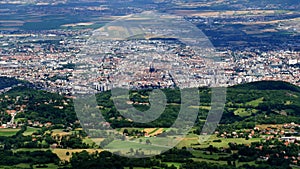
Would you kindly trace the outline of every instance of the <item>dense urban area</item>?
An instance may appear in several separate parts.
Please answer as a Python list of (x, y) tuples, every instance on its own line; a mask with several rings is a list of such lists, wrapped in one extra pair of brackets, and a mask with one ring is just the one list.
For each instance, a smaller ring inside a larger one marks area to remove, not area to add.
[[(275, 1), (261, 0), (244, 0), (232, 1), (228, 0), (208, 1), (162, 0), (130, 1), (116, 0), (111, 2), (86, 0), (68, 1), (51, 1), (39, 0), (17, 1), (0, 1), (0, 168), (170, 168), (174, 169), (211, 168), (300, 168), (300, 162), (300, 43), (300, 6), (297, 0)], [(144, 112), (151, 108), (150, 96), (153, 89), (160, 89), (166, 95), (166, 108), (156, 120), (146, 123), (138, 123), (124, 116), (113, 103), (124, 96), (114, 96), (111, 91), (114, 87), (129, 87), (129, 97), (125, 105), (131, 105), (139, 111)], [(195, 123), (183, 138), (182, 130), (171, 126), (177, 120), (185, 120), (180, 115), (182, 98), (180, 88), (197, 88), (200, 100), (199, 105), (190, 106), (185, 110), (199, 110)], [(201, 130), (207, 125), (208, 117), (214, 108), (212, 104), (214, 88), (221, 88), (227, 90), (222, 117), (214, 132), (210, 134)], [(76, 99), (82, 94), (95, 94), (98, 106), (80, 105), (87, 114), (82, 117), (75, 111)], [(205, 44), (196, 49), (192, 44), (200, 44), (198, 36), (200, 30)], [(148, 25), (146, 32), (140, 32), (140, 24)], [(103, 115), (103, 121), (96, 122), (97, 112)], [(181, 22), (169, 24), (178, 15)], [(195, 31), (190, 33), (186, 30), (191, 24)], [(183, 43), (189, 38), (186, 34), (191, 35), (192, 43)], [(150, 22), (151, 18), (153, 13), (159, 19)], [(172, 33), (178, 34), (178, 37), (168, 36)], [(165, 24), (158, 24), (162, 17)], [(156, 32), (160, 36), (152, 36)], [(94, 129), (86, 128), (92, 125)]]

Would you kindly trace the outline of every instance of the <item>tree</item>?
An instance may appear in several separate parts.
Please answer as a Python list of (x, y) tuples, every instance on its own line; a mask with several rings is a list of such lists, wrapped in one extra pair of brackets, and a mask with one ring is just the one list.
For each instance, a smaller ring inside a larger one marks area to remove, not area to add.
[(146, 144), (151, 144), (151, 142), (148, 138), (146, 141)]
[(124, 129), (123, 134), (124, 136), (125, 134), (128, 135), (129, 131), (128, 133), (128, 129)]
[(230, 160), (227, 160), (227, 165), (231, 166), (232, 165)]

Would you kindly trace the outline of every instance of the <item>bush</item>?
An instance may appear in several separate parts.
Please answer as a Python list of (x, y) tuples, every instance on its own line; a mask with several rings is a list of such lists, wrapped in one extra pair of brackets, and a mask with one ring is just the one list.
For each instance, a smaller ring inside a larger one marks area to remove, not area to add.
[(213, 140), (213, 142), (221, 142), (223, 141), (219, 139), (217, 140)]

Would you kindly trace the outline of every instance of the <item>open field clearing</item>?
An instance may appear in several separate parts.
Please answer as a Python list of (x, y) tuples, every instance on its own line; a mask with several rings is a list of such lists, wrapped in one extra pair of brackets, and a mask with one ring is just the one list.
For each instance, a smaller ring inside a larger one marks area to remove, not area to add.
[(69, 132), (65, 132), (61, 130), (57, 129), (56, 129), (52, 131), (52, 136), (57, 136), (55, 135), (63, 136), (70, 135), (73, 133)]
[(167, 164), (170, 168), (172, 165), (179, 169), (181, 167), (182, 163), (170, 162), (164, 162), (164, 164)]
[[(22, 168), (26, 169), (31, 168), (30, 164), (25, 164), (21, 163), (21, 164), (10, 166), (0, 166), (0, 168), (10, 169), (14, 169), (18, 168), (19, 169), (24, 169)], [(52, 163), (48, 164), (45, 164), (43, 168), (52, 169), (57, 169), (58, 166)], [(35, 165), (33, 165), (32, 168), (35, 169), (41, 168), (41, 166)]]
[(207, 110), (211, 110), (211, 106), (190, 106), (190, 108), (197, 108)]
[(198, 144), (199, 142), (199, 137), (197, 135), (193, 134), (191, 134), (187, 135), (185, 138), (179, 139), (182, 141), (178, 142), (180, 143), (175, 146), (179, 148), (186, 147), (191, 147), (192, 144)]
[(252, 113), (256, 113), (258, 111), (254, 109), (247, 110), (246, 108), (239, 108), (235, 110), (234, 113), (236, 115), (241, 116), (239, 117), (251, 116)]
[(155, 130), (157, 128), (144, 128), (146, 129), (142, 130), (148, 134)]
[(100, 143), (105, 139), (103, 138), (85, 138), (84, 140), (83, 138), (83, 143), (85, 143), (89, 145), (93, 145), (94, 142), (96, 145), (100, 145)]
[(163, 133), (164, 129), (165, 128), (145, 128), (143, 131), (149, 136), (155, 136), (159, 134)]
[[(138, 151), (141, 153), (145, 154), (143, 155), (158, 154), (162, 152), (160, 151), (165, 151), (169, 149), (169, 148), (165, 146), (165, 147), (158, 145), (150, 144), (146, 144), (144, 140), (142, 143), (137, 142), (133, 142), (127, 141), (126, 142), (118, 140), (116, 140), (114, 141), (105, 147), (105, 149), (114, 152), (119, 152), (122, 154), (134, 155), (134, 152), (135, 152)], [(131, 150), (135, 151), (133, 152)]]
[(259, 104), (263, 103), (263, 98), (264, 100), (263, 96), (262, 98), (257, 99), (246, 103), (246, 105), (254, 106), (255, 107), (259, 106)]
[[(86, 151), (89, 153), (93, 153), (97, 151), (100, 152), (104, 150), (98, 149), (53, 149), (52, 152), (56, 154), (57, 154), (58, 157), (62, 160), (69, 161), (72, 156), (72, 153), (81, 152), (85, 150)], [(69, 152), (69, 155), (67, 155), (67, 152)]]
[[(219, 138), (214, 135), (208, 138), (204, 139), (196, 135), (191, 134), (193, 135), (188, 135), (187, 137), (182, 139), (182, 141), (176, 146), (179, 147), (185, 147), (183, 146), (190, 147), (195, 147), (206, 148), (210, 145), (212, 145), (219, 148), (222, 147), (228, 147), (228, 143), (247, 144), (251, 144), (252, 142), (256, 142), (261, 140), (261, 138), (254, 138), (247, 140), (244, 138)], [(215, 140), (221, 140), (221, 142), (212, 142)], [(195, 144), (199, 144), (200, 142), (200, 145), (192, 145)]]
[(0, 129), (0, 136), (6, 136), (7, 137), (15, 135), (20, 129)]
[(218, 160), (220, 156), (221, 157), (226, 157), (230, 156), (228, 154), (220, 153), (214, 153), (210, 154), (209, 152), (205, 151), (194, 150), (190, 152), (197, 158), (206, 159)]
[[(194, 161), (201, 162), (205, 162), (215, 164), (217, 163), (223, 165), (227, 165), (227, 162), (225, 161), (215, 160), (207, 159), (197, 158), (193, 158)], [(256, 165), (255, 162), (238, 162), (237, 160), (236, 165), (237, 166), (241, 166), (245, 164), (254, 165)]]
[(193, 158), (194, 161), (198, 162), (202, 162), (205, 161), (203, 162), (214, 163), (214, 164), (217, 163), (222, 165), (226, 165), (228, 163), (225, 161), (212, 160), (197, 158)]
[[(134, 155), (132, 151), (132, 149), (135, 153), (137, 151), (141, 153), (142, 152), (146, 155), (153, 154), (157, 154), (161, 152), (161, 151), (165, 151), (169, 149), (174, 147), (179, 141), (179, 140), (175, 138), (165, 137), (151, 137), (147, 138), (140, 138), (132, 140), (124, 141), (119, 140), (115, 140), (106, 146), (105, 147), (107, 150), (115, 152), (120, 152), (124, 154)], [(148, 140), (151, 143), (147, 144)]]
[[(104, 150), (100, 149), (50, 149), (46, 148), (42, 149), (38, 148), (22, 148), (14, 150), (14, 152), (24, 151), (28, 151), (32, 152), (37, 151), (45, 151), (50, 150), (54, 153), (57, 154), (58, 157), (62, 160), (64, 160), (69, 161), (72, 156), (72, 153), (81, 152), (85, 150), (86, 151), (90, 153), (93, 153), (97, 151), (100, 152)], [(67, 155), (67, 152), (69, 152), (69, 155)]]
[(151, 136), (155, 136), (159, 134), (163, 133), (164, 129), (165, 128), (156, 128), (156, 129), (150, 132), (149, 135)]
[(37, 131), (41, 130), (37, 128), (28, 127), (27, 130), (22, 134), (25, 136), (29, 136), (36, 132)]
[(39, 151), (46, 151), (51, 149), (48, 148), (21, 148), (13, 150), (13, 152), (26, 151), (30, 152)]
[[(208, 140), (201, 142), (202, 139), (200, 137), (200, 145), (198, 146), (194, 146), (192, 147), (206, 148), (210, 145), (215, 146), (213, 147), (221, 148), (221, 147), (225, 148), (229, 147), (228, 143), (245, 144), (251, 144), (253, 142), (258, 142), (262, 139), (260, 138), (252, 138), (248, 140), (247, 140), (244, 138), (219, 138), (215, 135), (214, 135), (210, 137), (209, 136)], [(221, 140), (221, 142), (212, 142), (215, 140)]]

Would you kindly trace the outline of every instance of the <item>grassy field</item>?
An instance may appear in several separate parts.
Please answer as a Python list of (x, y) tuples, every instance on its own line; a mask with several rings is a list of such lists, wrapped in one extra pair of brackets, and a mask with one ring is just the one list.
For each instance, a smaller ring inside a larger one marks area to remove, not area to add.
[(235, 110), (234, 113), (236, 115), (241, 116), (239, 117), (251, 116), (252, 113), (257, 113), (257, 110), (256, 109), (246, 110), (246, 108), (239, 108)]
[(71, 132), (64, 132), (63, 130), (59, 129), (54, 129), (56, 130), (52, 130), (52, 136), (57, 136), (55, 135), (63, 136), (70, 135), (73, 133)]
[[(262, 139), (260, 138), (254, 138), (247, 140), (244, 138), (219, 138), (214, 135), (207, 140), (202, 142), (201, 141), (199, 146), (195, 146), (195, 147), (206, 148), (210, 145), (211, 145), (218, 148), (222, 147), (225, 148), (229, 147), (228, 144), (229, 143), (246, 144), (251, 144), (253, 142), (258, 142)], [(221, 140), (221, 142), (213, 142), (213, 140)]]
[(221, 157), (227, 157), (230, 155), (228, 154), (224, 154), (218, 153), (206, 154), (204, 151), (194, 150), (190, 152), (197, 158), (205, 159), (214, 160), (218, 160), (220, 156)]
[[(93, 153), (97, 151), (100, 152), (104, 150), (100, 149), (50, 149), (44, 148), (46, 149), (32, 148), (22, 148), (14, 150), (14, 152), (23, 151), (28, 151), (32, 152), (37, 151), (45, 151), (50, 150), (54, 153), (57, 154), (58, 157), (62, 160), (64, 160), (69, 161), (72, 156), (72, 153), (79, 152), (83, 152), (81, 151), (85, 150), (90, 153)], [(67, 152), (69, 152), (69, 155), (66, 155)]]
[(123, 133), (125, 129), (129, 130), (127, 131), (129, 132), (133, 132), (131, 131), (136, 130), (140, 132), (144, 131), (146, 133), (150, 136), (154, 136), (160, 134), (164, 131), (166, 130), (164, 128), (121, 128), (120, 130), (119, 128), (119, 133)]
[[(56, 154), (57, 154), (58, 157), (62, 160), (69, 161), (72, 156), (72, 153), (81, 152), (85, 150), (86, 151), (90, 153), (93, 153), (97, 151), (100, 152), (104, 150), (98, 149), (53, 149), (52, 152)], [(67, 155), (67, 152), (69, 152), (69, 155)]]
[(163, 128), (159, 128), (154, 132), (149, 134), (156, 135), (157, 135), (162, 133), (166, 130)]
[(196, 108), (206, 110), (211, 110), (211, 106), (190, 106), (190, 108)]
[(180, 148), (185, 147), (191, 147), (192, 144), (198, 144), (199, 142), (199, 137), (197, 135), (193, 134), (189, 134), (178, 143), (176, 147)]
[(193, 158), (193, 161), (198, 162), (203, 162), (204, 160), (204, 162), (216, 164), (217, 163), (223, 165), (227, 165), (227, 162), (225, 161), (216, 160), (212, 160), (197, 158)]
[(256, 113), (259, 111), (255, 109), (250, 109), (244, 108), (242, 107), (249, 106), (257, 107), (262, 103), (263, 103), (264, 98), (262, 97), (257, 99), (256, 99), (248, 102), (244, 104), (241, 104), (235, 103), (236, 106), (240, 106), (240, 108), (231, 108), (230, 105), (234, 104), (230, 102), (227, 105), (229, 109), (229, 110), (234, 111), (234, 114), (239, 116), (242, 117), (251, 116), (253, 112), (254, 113)]
[(21, 129), (0, 129), (0, 136), (4, 136), (9, 137), (14, 135)]
[(35, 132), (41, 129), (28, 127), (27, 130), (22, 134), (25, 136), (30, 136), (31, 135)]
[(153, 128), (149, 129), (144, 129), (145, 132), (150, 136), (155, 136), (162, 133), (164, 130), (164, 128)]
[[(222, 165), (227, 165), (227, 161), (213, 160), (207, 159), (197, 158), (193, 158), (194, 161), (199, 162), (205, 162), (209, 163), (216, 164), (216, 163)], [(236, 166), (238, 167), (244, 165), (244, 164), (253, 165), (255, 166), (256, 165), (254, 161), (248, 162), (240, 162), (236, 161)]]
[(24, 151), (34, 152), (35, 151), (46, 151), (51, 149), (48, 148), (19, 148), (21, 149), (17, 149), (13, 150), (13, 152)]
[[(130, 151), (130, 148), (137, 149), (142, 149), (146, 151), (151, 150), (156, 151), (160, 150), (164, 150), (167, 147), (171, 147), (175, 146), (179, 148), (186, 147), (193, 147), (206, 148), (210, 145), (220, 148), (220, 147), (227, 148), (229, 143), (246, 144), (250, 144), (253, 142), (258, 142), (262, 139), (260, 138), (254, 138), (247, 140), (244, 138), (219, 138), (215, 135), (210, 136), (208, 139), (199, 138), (199, 136), (194, 134), (189, 134), (183, 138), (179, 137), (168, 137), (166, 138), (162, 137), (158, 137), (140, 138), (133, 140), (124, 142), (122, 141), (116, 140), (109, 144), (105, 149), (112, 149), (118, 151), (119, 149), (122, 153), (126, 153)], [(146, 140), (149, 140), (151, 143), (151, 145), (146, 145)], [(221, 142), (212, 142), (215, 140), (221, 140)]]
[(163, 163), (166, 164), (170, 167), (173, 165), (174, 166), (178, 169), (180, 168), (182, 164), (181, 163), (171, 162), (167, 162)]
[(263, 96), (262, 98), (257, 99), (246, 103), (246, 105), (254, 106), (255, 107), (259, 106), (259, 104), (263, 103), (263, 98), (264, 100)]
[[(180, 148), (185, 147), (193, 147), (206, 148), (210, 145), (212, 145), (219, 148), (221, 147), (225, 148), (228, 147), (228, 143), (246, 144), (250, 144), (253, 142), (258, 142), (262, 139), (260, 138), (254, 138), (247, 140), (244, 138), (219, 138), (215, 135), (210, 136), (210, 137), (205, 139), (201, 138), (198, 137), (200, 136), (193, 134), (189, 134), (179, 142), (176, 147)], [(212, 142), (215, 140), (221, 140), (221, 142)], [(196, 145), (199, 144), (201, 145)]]
[[(146, 155), (155, 154), (159, 154), (163, 151), (165, 151), (173, 147), (169, 147), (165, 145), (173, 145), (170, 143), (168, 143), (169, 139), (157, 138), (141, 138), (142, 142), (136, 141), (126, 141), (116, 140), (112, 142), (108, 145), (104, 147), (107, 150), (114, 152), (119, 152), (123, 154), (130, 156), (135, 154), (132, 154), (136, 151), (142, 152)], [(146, 140), (149, 139), (151, 143), (152, 144), (146, 144)], [(131, 152), (132, 149), (134, 152)]]
[(94, 142), (96, 145), (100, 145), (100, 143), (105, 139), (103, 138), (92, 138), (94, 139), (89, 138), (85, 138), (84, 140), (83, 138), (83, 142), (89, 145), (92, 145)]
[(151, 132), (156, 130), (156, 128), (144, 128), (146, 129), (142, 130), (148, 134), (152, 133)]
[[(30, 165), (31, 164), (17, 164), (19, 165), (9, 166), (0, 166), (1, 169), (12, 169), (21, 168), (19, 169), (23, 168), (26, 169), (31, 168)], [(43, 168), (52, 169), (57, 169), (58, 167), (57, 165), (51, 163), (49, 164), (45, 164), (47, 165)], [(33, 165), (33, 169), (42, 168), (37, 166), (38, 165)]]

